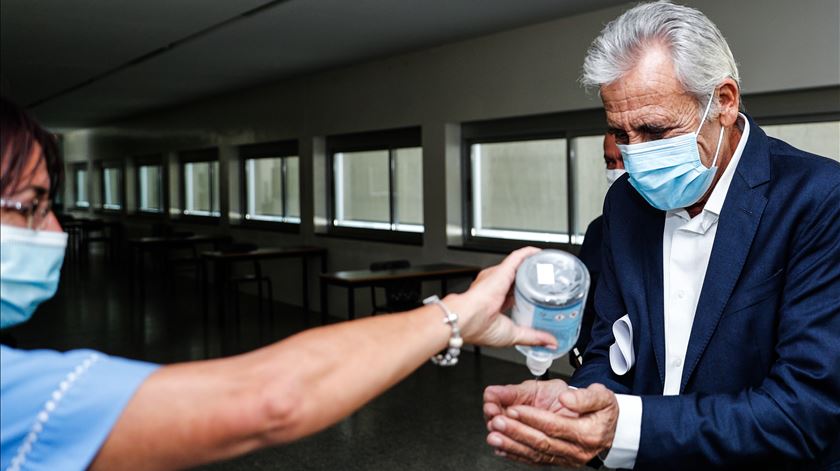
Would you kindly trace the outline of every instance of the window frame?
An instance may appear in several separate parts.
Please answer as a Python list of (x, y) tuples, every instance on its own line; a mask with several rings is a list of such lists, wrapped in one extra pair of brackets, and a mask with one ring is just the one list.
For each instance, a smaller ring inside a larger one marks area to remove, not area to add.
[[(120, 214), (125, 214), (127, 205), (126, 196), (126, 185), (125, 162), (121, 160), (112, 159), (110, 160), (101, 160), (96, 162), (100, 186), (99, 191), (100, 203), (96, 210), (97, 213)], [(117, 169), (120, 173), (120, 187), (118, 193), (120, 200), (120, 208), (105, 208), (105, 169)]]
[[(154, 154), (150, 155), (138, 156), (133, 159), (134, 166), (135, 198), (135, 214), (145, 218), (158, 219), (165, 219), (169, 213), (169, 206), (168, 169), (163, 154)], [(158, 166), (161, 168), (159, 176), (161, 210), (158, 212), (145, 210), (140, 207), (141, 201), (141, 191), (140, 168), (144, 166)]]
[(186, 179), (185, 164), (192, 163), (217, 162), (219, 167), (219, 173), (221, 173), (221, 163), (219, 159), (220, 154), (218, 148), (213, 147), (210, 148), (186, 150), (178, 152), (178, 163), (180, 175), (179, 189), (180, 197), (178, 219), (186, 221), (215, 224), (221, 220), (222, 213), (221, 182), (220, 175), (215, 175), (212, 171), (212, 165), (210, 168), (210, 195), (211, 207), (214, 197), (214, 189), (213, 180), (215, 177), (219, 185), (219, 215), (211, 215), (189, 214), (185, 213), (186, 209)]
[(247, 161), (253, 159), (282, 158), (282, 175), (281, 180), (282, 204), (284, 215), (287, 211), (288, 200), (287, 185), (288, 174), (287, 165), (287, 158), (298, 157), (298, 186), (299, 190), (298, 201), (301, 201), (301, 189), (300, 166), (301, 158), (297, 139), (243, 145), (238, 147), (240, 176), (239, 180), (240, 214), (239, 226), (246, 228), (278, 230), (284, 232), (299, 233), (303, 219), (302, 208), (299, 222), (262, 220), (248, 218), (248, 190)]
[[(526, 245), (544, 248), (556, 248), (575, 253), (579, 252), (580, 244), (573, 241), (576, 233), (575, 220), (576, 185), (574, 179), (576, 164), (576, 157), (572, 151), (572, 139), (580, 137), (602, 135), (606, 132), (606, 118), (602, 108), (584, 110), (462, 123), (461, 130), (461, 213), (462, 243), (448, 248), (497, 253), (506, 253)], [(471, 146), (477, 144), (486, 144), (536, 140), (565, 139), (566, 151), (566, 170), (567, 202), (566, 213), (568, 232), (568, 242), (562, 242), (478, 236), (472, 234), (474, 219), (473, 212), (475, 204), (473, 197), (474, 182)]]
[[(91, 173), (90, 166), (88, 161), (70, 162), (70, 172), (72, 180), (71, 186), (72, 190), (72, 204), (68, 205), (73, 211), (91, 211), (92, 207), (90, 195), (90, 177)], [(85, 189), (87, 196), (87, 206), (81, 206), (77, 205), (78, 199), (78, 184), (76, 174), (80, 170), (84, 170), (86, 173)]]
[(341, 226), (335, 225), (337, 192), (335, 174), (335, 153), (374, 151), (388, 151), (388, 167), (389, 180), (388, 184), (389, 202), (389, 226), (394, 227), (397, 208), (395, 204), (397, 195), (396, 181), (396, 149), (419, 147), (422, 154), (422, 129), (418, 126), (378, 131), (328, 136), (325, 144), (327, 189), (327, 235), (348, 238), (385, 242), (414, 245), (422, 245), (425, 231), (425, 219), (422, 232), (402, 231), (394, 229), (379, 229)]

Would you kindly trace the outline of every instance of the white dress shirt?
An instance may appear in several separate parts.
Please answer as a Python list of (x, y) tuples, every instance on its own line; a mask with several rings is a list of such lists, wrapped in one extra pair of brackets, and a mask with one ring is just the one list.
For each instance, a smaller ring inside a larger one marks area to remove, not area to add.
[[(728, 165), (712, 192), (701, 213), (692, 219), (684, 208), (666, 212), (663, 236), (663, 271), (665, 358), (665, 379), (663, 395), (679, 395), (685, 357), (697, 306), (715, 238), (718, 219), (730, 185), (749, 135), (749, 122), (740, 114), (737, 124), (742, 131), (742, 136)], [(630, 468), (634, 466), (639, 446), (642, 412), (642, 397), (617, 394), (619, 415), (612, 447), (604, 460), (606, 466), (612, 468)]]

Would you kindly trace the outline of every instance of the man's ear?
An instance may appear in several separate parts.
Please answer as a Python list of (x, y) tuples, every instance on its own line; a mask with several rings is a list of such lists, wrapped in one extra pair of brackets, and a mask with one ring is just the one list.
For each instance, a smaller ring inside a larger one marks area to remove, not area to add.
[(740, 92), (739, 87), (736, 81), (728, 77), (722, 81), (718, 88), (718, 101), (719, 121), (722, 127), (729, 127), (734, 125), (737, 120), (740, 106)]

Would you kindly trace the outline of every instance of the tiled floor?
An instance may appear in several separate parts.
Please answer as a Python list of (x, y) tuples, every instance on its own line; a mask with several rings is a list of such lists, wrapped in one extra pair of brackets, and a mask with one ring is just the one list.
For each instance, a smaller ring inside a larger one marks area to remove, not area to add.
[[(456, 368), (444, 369), (427, 364), (398, 385), (355, 414), (326, 431), (293, 444), (264, 450), (230, 461), (201, 468), (214, 471), (235, 470), (483, 470), (532, 469), (497, 458), (484, 442), (486, 433), (481, 411), (481, 396), (485, 385), (519, 382), (529, 377), (526, 367), (486, 357), (478, 359), (465, 351), (462, 362)], [(109, 265), (95, 256), (84, 271), (70, 264), (65, 268), (58, 296), (42, 307), (28, 324), (10, 330), (10, 334), (20, 348), (51, 348), (55, 349), (92, 348), (108, 353), (162, 363), (185, 361), (204, 358), (204, 331), (200, 297), (189, 280), (181, 279), (167, 290), (159, 283), (149, 286), (143, 308), (145, 314), (143, 342), (133, 341), (130, 318), (140, 314), (140, 302), (131, 303), (126, 277), (117, 264)], [(275, 308), (276, 321), (270, 339), (280, 339), (305, 327), (300, 308), (278, 304)], [(260, 345), (257, 317), (243, 315), (241, 349), (251, 349)], [(254, 299), (243, 299), (243, 314), (254, 311)], [(219, 344), (215, 329), (211, 329), (211, 352)]]

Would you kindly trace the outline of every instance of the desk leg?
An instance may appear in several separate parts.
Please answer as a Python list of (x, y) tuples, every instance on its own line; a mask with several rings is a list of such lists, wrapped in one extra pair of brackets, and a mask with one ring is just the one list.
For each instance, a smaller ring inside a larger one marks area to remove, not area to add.
[(203, 330), (204, 336), (204, 354), (205, 358), (210, 358), (209, 345), (209, 331), (210, 327), (209, 310), (209, 302), (208, 297), (210, 293), (209, 287), (208, 272), (207, 264), (210, 262), (203, 259), (198, 262), (201, 264), (201, 272), (200, 270), (202, 291), (201, 295), (202, 299)]
[(322, 325), (327, 325), (328, 319), (328, 289), (328, 285), (322, 277), (320, 280), (320, 301), (321, 317)]
[(304, 255), (301, 259), (302, 265), (302, 301), (304, 312), (304, 318), (308, 326), (309, 313), (310, 311), (309, 300), (309, 291), (308, 268), (308, 257)]
[(146, 301), (145, 292), (145, 261), (143, 249), (138, 248), (137, 273), (139, 280), (139, 296), (137, 306), (138, 304), (139, 312), (137, 318), (139, 324), (137, 332), (140, 350), (145, 352), (145, 336), (146, 312), (145, 305)]
[(216, 310), (218, 318), (218, 339), (220, 356), (223, 356), (226, 351), (225, 324), (225, 297), (224, 292), (227, 288), (224, 271), (224, 262), (218, 262), (214, 264), (214, 280), (215, 278), (214, 289), (216, 292)]
[(355, 320), (355, 298), (354, 287), (350, 286), (348, 288), (348, 314), (349, 320)]

